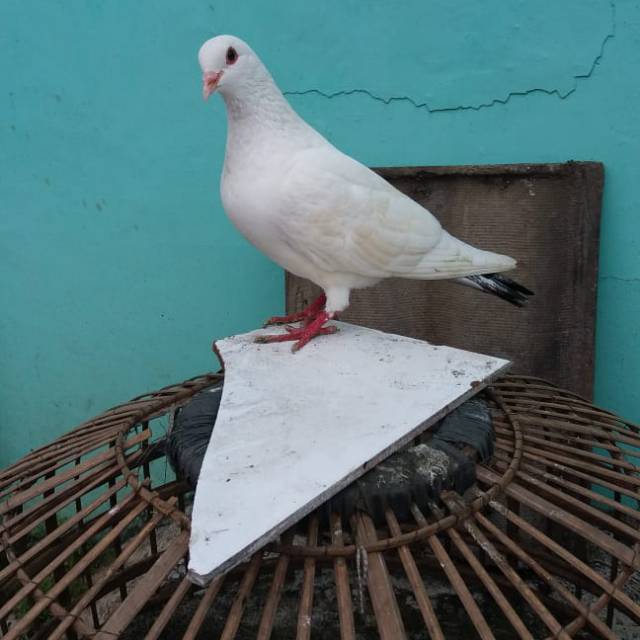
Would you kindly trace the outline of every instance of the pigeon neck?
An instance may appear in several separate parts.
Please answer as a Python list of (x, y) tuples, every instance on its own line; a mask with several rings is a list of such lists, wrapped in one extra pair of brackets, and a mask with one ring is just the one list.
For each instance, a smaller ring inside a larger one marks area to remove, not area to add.
[(223, 93), (223, 97), (227, 110), (230, 131), (237, 126), (250, 127), (256, 133), (261, 130), (265, 132), (281, 130), (300, 123), (300, 119), (271, 78), (267, 77), (235, 88), (234, 93)]
[(251, 162), (257, 162), (264, 156), (257, 151), (262, 148), (269, 148), (268, 156), (273, 158), (274, 154), (286, 154), (316, 143), (319, 136), (292, 108), (265, 68), (244, 83), (234, 86), (232, 91), (221, 92), (227, 109), (228, 125), (225, 159), (225, 168), (229, 171), (248, 162), (247, 153), (251, 152)]

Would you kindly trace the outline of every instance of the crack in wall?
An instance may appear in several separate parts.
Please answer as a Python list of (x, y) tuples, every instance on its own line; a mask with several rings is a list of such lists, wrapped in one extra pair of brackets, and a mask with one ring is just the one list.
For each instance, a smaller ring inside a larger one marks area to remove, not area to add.
[(600, 276), (600, 280), (612, 280), (627, 283), (640, 283), (640, 277), (624, 277), (609, 275), (603, 275), (605, 276)]
[(607, 43), (616, 36), (616, 0), (610, 0), (611, 18), (611, 28), (602, 41), (598, 55), (594, 59), (587, 73), (574, 76), (574, 86), (564, 93), (557, 89), (534, 88), (526, 90), (509, 92), (504, 98), (495, 98), (488, 102), (475, 105), (460, 105), (448, 107), (430, 107), (427, 102), (419, 102), (409, 96), (395, 96), (385, 97), (376, 95), (367, 89), (359, 88), (341, 90), (331, 93), (327, 93), (315, 88), (300, 90), (290, 90), (282, 92), (288, 96), (297, 96), (316, 95), (329, 99), (340, 97), (346, 97), (354, 95), (362, 95), (386, 105), (396, 102), (407, 102), (419, 109), (424, 109), (430, 113), (442, 113), (460, 111), (478, 111), (498, 105), (506, 105), (513, 97), (522, 97), (534, 94), (554, 95), (563, 101), (576, 92), (580, 81), (590, 79), (596, 68), (600, 63), (604, 55)]

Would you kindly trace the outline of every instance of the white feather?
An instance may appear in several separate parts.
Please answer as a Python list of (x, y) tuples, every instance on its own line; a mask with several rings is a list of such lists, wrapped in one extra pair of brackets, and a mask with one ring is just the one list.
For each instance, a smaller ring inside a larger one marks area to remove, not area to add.
[[(229, 125), (221, 191), (224, 207), (231, 220), (248, 239), (282, 267), (319, 285), (327, 293), (327, 311), (341, 311), (348, 305), (350, 289), (371, 285), (383, 278), (442, 279), (505, 271), (516, 266), (512, 258), (474, 248), (448, 234), (429, 211), (399, 191), (371, 170), (339, 151), (295, 113), (255, 54), (245, 43), (231, 36), (220, 36), (205, 43), (199, 55), (203, 71), (225, 71), (218, 88), (226, 103)], [(224, 53), (230, 45), (239, 51), (238, 61), (232, 67), (224, 65)]]

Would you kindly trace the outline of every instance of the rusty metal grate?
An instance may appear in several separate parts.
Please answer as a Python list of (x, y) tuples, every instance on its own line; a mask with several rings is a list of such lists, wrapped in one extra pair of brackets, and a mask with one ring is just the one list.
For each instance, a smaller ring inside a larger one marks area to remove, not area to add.
[[(90, 421), (0, 473), (2, 563), (0, 567), (0, 630), (4, 638), (250, 638), (473, 638), (621, 638), (640, 621), (637, 589), (640, 554), (639, 468), (632, 454), (640, 445), (640, 429), (574, 395), (535, 378), (507, 377), (486, 391), (492, 403), (497, 450), (491, 464), (478, 467), (478, 485), (464, 497), (449, 492), (425, 514), (413, 506), (411, 521), (401, 521), (391, 509), (386, 509), (386, 526), (377, 527), (364, 512), (343, 523), (335, 513), (326, 523), (318, 511), (247, 563), (200, 590), (184, 577), (189, 532), (188, 487), (178, 479), (163, 478), (166, 463), (160, 434), (174, 408), (219, 378), (205, 375), (136, 399)], [(154, 487), (151, 477), (163, 479)]]

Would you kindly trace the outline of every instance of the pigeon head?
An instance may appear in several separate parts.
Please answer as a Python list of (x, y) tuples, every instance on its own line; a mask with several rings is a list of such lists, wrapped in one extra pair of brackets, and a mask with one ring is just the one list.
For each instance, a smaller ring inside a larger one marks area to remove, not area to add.
[(242, 87), (249, 86), (255, 81), (268, 74), (257, 56), (249, 46), (239, 38), (229, 35), (221, 35), (208, 40), (203, 44), (198, 53), (198, 59), (203, 75), (203, 97), (206, 101), (210, 95), (216, 91), (224, 95), (237, 93)]

